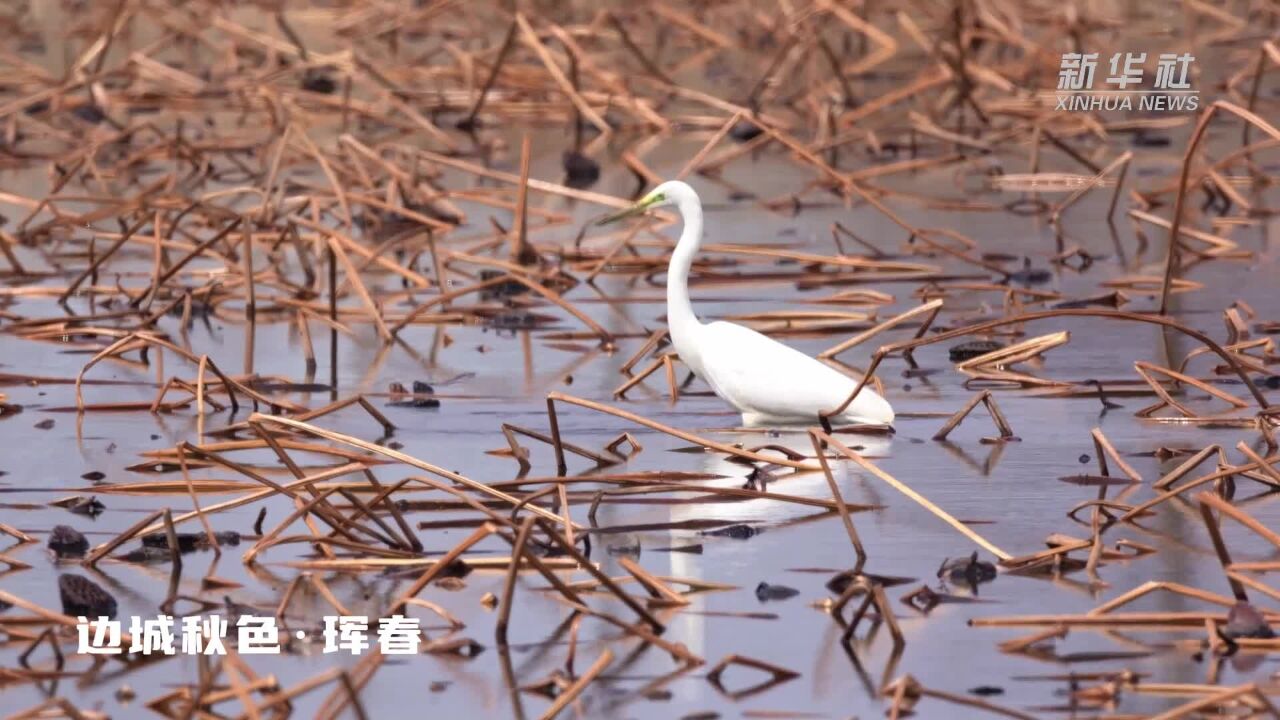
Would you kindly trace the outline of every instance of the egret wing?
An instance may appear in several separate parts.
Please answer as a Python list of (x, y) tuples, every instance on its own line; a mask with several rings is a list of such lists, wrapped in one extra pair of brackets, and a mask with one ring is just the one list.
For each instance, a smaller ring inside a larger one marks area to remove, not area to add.
[(808, 355), (746, 327), (722, 321), (704, 326), (701, 358), (707, 381), (719, 395), (743, 411), (776, 417), (816, 418), (819, 412), (836, 406), (855, 389), (856, 381)]

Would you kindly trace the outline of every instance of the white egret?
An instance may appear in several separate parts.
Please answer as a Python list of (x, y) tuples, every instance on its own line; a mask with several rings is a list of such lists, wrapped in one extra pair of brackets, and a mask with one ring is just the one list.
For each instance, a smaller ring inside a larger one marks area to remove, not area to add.
[[(838, 407), (852, 392), (858, 382), (822, 362), (751, 329), (725, 321), (702, 324), (694, 314), (688, 293), (688, 275), (702, 240), (703, 213), (700, 199), (692, 187), (681, 181), (664, 182), (631, 207), (600, 220), (602, 225), (658, 207), (674, 204), (683, 219), (683, 231), (670, 259), (667, 281), (667, 313), (670, 336), (679, 358), (713, 389), (715, 393), (742, 413), (742, 422), (748, 427), (817, 422), (820, 412)], [(895, 415), (889, 403), (869, 388), (864, 388), (844, 412), (831, 420), (841, 424), (892, 424)]]

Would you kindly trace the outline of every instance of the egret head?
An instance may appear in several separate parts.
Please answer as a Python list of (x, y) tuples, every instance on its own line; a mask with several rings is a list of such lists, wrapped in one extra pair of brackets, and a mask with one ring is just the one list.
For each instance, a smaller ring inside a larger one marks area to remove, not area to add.
[(605, 225), (646, 212), (651, 209), (677, 203), (689, 198), (697, 199), (697, 195), (689, 185), (681, 181), (668, 181), (659, 185), (631, 206), (620, 211), (607, 216), (598, 221), (596, 225)]

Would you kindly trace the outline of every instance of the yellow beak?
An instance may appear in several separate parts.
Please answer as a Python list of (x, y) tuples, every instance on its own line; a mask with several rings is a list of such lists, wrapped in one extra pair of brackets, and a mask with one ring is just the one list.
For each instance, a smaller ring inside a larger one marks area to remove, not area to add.
[(662, 200), (662, 195), (649, 195), (627, 208), (607, 216), (597, 221), (595, 225), (605, 225), (646, 212), (649, 208)]

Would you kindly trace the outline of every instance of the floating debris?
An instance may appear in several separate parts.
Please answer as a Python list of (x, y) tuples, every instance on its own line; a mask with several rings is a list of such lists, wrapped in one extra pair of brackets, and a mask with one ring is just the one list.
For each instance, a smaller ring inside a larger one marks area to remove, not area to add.
[(1146, 128), (1138, 128), (1131, 136), (1132, 144), (1137, 147), (1150, 148), (1168, 147), (1172, 142), (1170, 137), (1164, 134), (1160, 134)]
[(703, 554), (703, 544), (691, 544), (689, 545), (675, 546), (656, 548), (651, 549), (652, 552), (669, 552), (678, 553)]
[(329, 73), (321, 69), (312, 68), (305, 71), (301, 83), (301, 87), (305, 90), (325, 94), (333, 94), (337, 89), (337, 83)]
[(174, 558), (170, 551), (166, 548), (161, 548), (143, 545), (117, 557), (122, 561), (139, 564), (160, 564), (172, 562)]
[(971, 340), (952, 346), (949, 350), (949, 359), (953, 362), (959, 362), (973, 359), (978, 357), (1005, 348), (1003, 344), (994, 341), (984, 340)]
[(1053, 277), (1052, 272), (1046, 269), (1031, 267), (1030, 260), (1026, 259), (1023, 269), (1009, 273), (1009, 280), (1027, 285), (1042, 284), (1051, 281)]
[(440, 407), (440, 402), (437, 398), (431, 397), (435, 392), (432, 386), (424, 382), (414, 380), (412, 392), (408, 391), (403, 384), (397, 382), (390, 384), (389, 393), (392, 399), (387, 404), (394, 407), (406, 407), (423, 409)]
[(729, 132), (730, 137), (739, 142), (746, 143), (756, 139), (765, 131), (757, 124), (751, 120), (743, 119), (732, 126)]
[(800, 594), (799, 590), (784, 585), (770, 584), (766, 582), (760, 582), (755, 589), (756, 598), (762, 603), (766, 602), (786, 600)]
[(749, 539), (764, 531), (745, 524), (735, 524), (727, 527), (700, 532), (701, 535), (720, 537), (726, 537), (741, 540)]
[[(210, 547), (208, 535), (202, 532), (196, 533), (181, 532), (175, 534), (178, 544), (178, 548), (181, 553), (189, 553), (199, 549), (206, 549)], [(144, 547), (151, 548), (169, 549), (169, 543), (167, 532), (153, 532), (141, 536), (141, 541)], [(219, 531), (214, 533), (214, 537), (219, 545), (234, 547), (239, 545), (241, 540), (240, 533), (233, 531)]]
[(1261, 612), (1247, 602), (1241, 601), (1234, 604), (1228, 613), (1226, 624), (1221, 628), (1221, 632), (1224, 637), (1234, 640), (1243, 638), (1256, 639), (1268, 639), (1275, 638), (1276, 634)]
[(114, 618), (117, 611), (116, 599), (91, 580), (75, 574), (61, 574), (58, 579), (58, 586), (64, 614), (74, 617), (83, 616), (90, 618), (103, 617)]
[(986, 697), (987, 696), (996, 696), (1004, 694), (1005, 690), (1001, 687), (988, 685), (982, 685), (967, 689), (970, 694)]
[(581, 189), (588, 188), (595, 184), (600, 178), (600, 166), (597, 161), (575, 150), (565, 151), (563, 158), (563, 166), (566, 174), (565, 185), (570, 188)]
[(989, 582), (995, 579), (997, 575), (997, 569), (995, 565), (989, 562), (979, 560), (978, 552), (974, 551), (970, 557), (944, 560), (937, 573), (937, 577), (955, 582), (965, 582), (971, 585)]
[(48, 542), (48, 547), (60, 559), (82, 557), (89, 550), (89, 542), (83, 534), (68, 525), (57, 525), (52, 529)]
[(776, 480), (776, 476), (772, 472), (765, 468), (761, 467), (754, 467), (747, 476), (744, 488), (763, 491), (767, 489), (768, 484)]
[(49, 503), (52, 505), (63, 508), (73, 513), (87, 516), (92, 518), (96, 517), (106, 510), (106, 506), (95, 497), (74, 496)]

